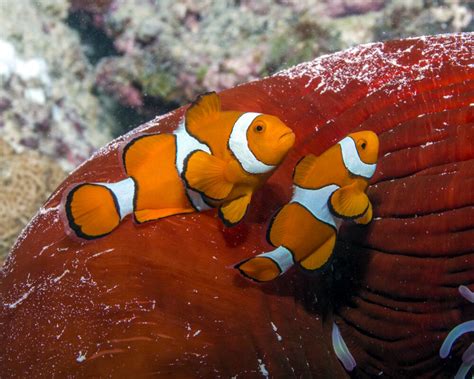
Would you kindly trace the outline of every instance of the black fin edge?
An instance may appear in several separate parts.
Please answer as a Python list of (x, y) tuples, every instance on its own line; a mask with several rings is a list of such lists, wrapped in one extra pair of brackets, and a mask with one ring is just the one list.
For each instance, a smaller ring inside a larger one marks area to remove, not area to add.
[(330, 196), (327, 202), (328, 207), (331, 213), (337, 217), (344, 220), (353, 220), (362, 217), (367, 211), (369, 207), (369, 203), (362, 213), (352, 216), (347, 216), (339, 214), (333, 207), (331, 203), (331, 200), (333, 196), (336, 191), (334, 191)]
[[(74, 218), (72, 214), (71, 208), (71, 204), (73, 200), (74, 193), (82, 187), (86, 185), (96, 186), (100, 186), (106, 188), (111, 194), (117, 211), (119, 209), (117, 200), (114, 193), (108, 188), (99, 184), (87, 183), (81, 183), (70, 190), (66, 198), (66, 201), (64, 205), (69, 226), (75, 233), (79, 237), (88, 240), (93, 240), (104, 237), (110, 234), (113, 230), (113, 229), (109, 232), (105, 233), (101, 235), (93, 236), (86, 234), (82, 231), (81, 227), (75, 223)], [(120, 219), (120, 215), (118, 211), (118, 216)]]
[(221, 207), (218, 208), (218, 215), (221, 220), (224, 224), (224, 225), (228, 227), (232, 227), (237, 225), (243, 220), (247, 213), (250, 205), (250, 202), (249, 202), (246, 207), (245, 211), (241, 219), (234, 223), (233, 223), (226, 219), (223, 213), (222, 212)]
[(188, 164), (190, 159), (195, 153), (200, 152), (208, 153), (202, 150), (194, 150), (184, 159), (183, 166), (183, 170), (181, 176), (181, 177), (185, 184), (186, 188), (188, 188), (194, 191), (199, 193), (203, 198), (204, 199), (208, 199), (211, 201), (219, 202), (225, 199), (225, 197), (221, 199), (213, 198), (209, 196), (208, 196), (203, 192), (191, 186), (186, 178), (186, 173), (188, 168)]
[(261, 257), (255, 256), (242, 261), (233, 266), (235, 267), (234, 268), (238, 270), (241, 274), (243, 276), (257, 283), (267, 283), (271, 281), (262, 281), (254, 278), (245, 273), (240, 267), (240, 266), (249, 261), (258, 257), (259, 258), (264, 258), (268, 259), (274, 263), (277, 267), (279, 271), (278, 275), (275, 279), (282, 274), (282, 271), (280, 267), (276, 261), (268, 257)]

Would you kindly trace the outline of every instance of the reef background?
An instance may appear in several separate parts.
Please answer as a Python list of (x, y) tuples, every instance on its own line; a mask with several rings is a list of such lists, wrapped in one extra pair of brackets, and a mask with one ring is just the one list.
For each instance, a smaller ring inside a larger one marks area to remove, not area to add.
[(199, 93), (227, 88), (271, 74), (300, 62), (363, 43), (413, 36), (474, 30), (474, 3), (469, 0), (433, 1), (383, 0), (293, 0), (194, 1), (190, 0), (104, 0), (100, 1), (78, 0), (0, 0), (0, 262), (5, 257), (19, 232), (67, 174), (108, 141), (158, 114), (164, 113), (190, 101)]

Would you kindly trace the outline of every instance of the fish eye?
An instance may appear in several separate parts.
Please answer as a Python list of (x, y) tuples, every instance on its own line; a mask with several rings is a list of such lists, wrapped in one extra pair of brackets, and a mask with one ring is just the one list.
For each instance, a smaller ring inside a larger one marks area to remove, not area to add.
[(364, 140), (360, 140), (359, 143), (358, 143), (360, 147), (364, 150), (365, 150), (367, 146), (367, 142)]
[(264, 126), (260, 124), (256, 124), (258, 125), (255, 125), (254, 130), (259, 133), (263, 132), (264, 130)]

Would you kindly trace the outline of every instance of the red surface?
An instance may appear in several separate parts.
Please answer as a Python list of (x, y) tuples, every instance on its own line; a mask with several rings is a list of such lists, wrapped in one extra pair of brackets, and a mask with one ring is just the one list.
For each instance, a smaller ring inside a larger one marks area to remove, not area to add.
[[(443, 339), (454, 326), (474, 317), (474, 307), (459, 295), (457, 287), (464, 284), (474, 291), (474, 33), (421, 38), (368, 45), (320, 58), (269, 78), (222, 92), (223, 108), (275, 114), (296, 131), (296, 147), (265, 186), (255, 196), (244, 224), (225, 230), (213, 212), (180, 216), (138, 226), (127, 219), (109, 236), (86, 244), (67, 237), (57, 207), (66, 187), (80, 181), (114, 181), (123, 177), (118, 156), (127, 136), (112, 143), (72, 174), (48, 201), (20, 238), (0, 276), (0, 365), (2, 377), (49, 376), (94, 376), (232, 377), (262, 377), (267, 371), (271, 377), (343, 377), (347, 375), (335, 356), (329, 335), (334, 320), (357, 363), (354, 377), (382, 376), (452, 376), (460, 363), (460, 356), (472, 341), (472, 333), (458, 340), (450, 357), (442, 361), (437, 354)], [(243, 279), (230, 265), (271, 247), (264, 240), (269, 217), (291, 196), (291, 173), (296, 162), (308, 152), (319, 154), (348, 133), (368, 128), (380, 134), (381, 150), (378, 168), (368, 192), (374, 206), (374, 221), (368, 228), (346, 224), (342, 227), (331, 268), (310, 278), (296, 270), (274, 282), (260, 286)], [(173, 130), (184, 113), (182, 109), (137, 128), (132, 134)]]

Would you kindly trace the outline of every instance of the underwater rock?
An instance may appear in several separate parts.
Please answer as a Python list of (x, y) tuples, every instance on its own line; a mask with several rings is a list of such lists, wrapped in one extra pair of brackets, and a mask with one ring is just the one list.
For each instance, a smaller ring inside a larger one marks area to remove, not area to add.
[[(468, 365), (472, 335), (457, 337), (451, 351), (438, 352), (451, 329), (473, 319), (474, 305), (470, 301), (474, 283), (474, 148), (474, 69), (473, 65), (474, 33), (468, 33), (368, 44), (301, 64), (268, 78), (221, 92), (222, 108), (265, 112), (278, 116), (297, 133), (297, 145), (266, 185), (256, 194), (245, 222), (231, 229), (223, 228), (213, 212), (173, 217), (139, 226), (126, 219), (107, 237), (88, 243), (70, 239), (65, 233), (59, 210), (62, 196), (71, 184), (83, 181), (116, 181), (124, 177), (118, 157), (125, 142), (142, 133), (174, 131), (184, 111), (184, 107), (155, 119), (107, 145), (66, 179), (20, 236), (0, 275), (0, 363), (3, 377), (25, 377), (40, 372), (50, 376), (97, 376), (228, 377), (235, 376), (347, 378), (344, 366), (355, 377), (452, 377), (460, 365)], [(309, 278), (297, 269), (271, 283), (257, 285), (242, 278), (231, 265), (271, 247), (265, 241), (265, 231), (272, 214), (291, 197), (293, 167), (303, 155), (321, 153), (350, 132), (371, 129), (379, 135), (381, 152), (377, 169), (367, 193), (373, 204), (374, 221), (367, 227), (343, 223), (330, 268)]]
[(0, 130), (3, 138), (19, 152), (26, 150), (35, 150), (54, 159), (66, 170), (71, 170), (86, 159), (97, 148), (110, 139), (110, 118), (101, 112), (98, 99), (92, 92), (94, 81), (93, 71), (82, 51), (78, 35), (64, 23), (69, 7), (68, 1), (49, 0), (45, 1), (18, 1), (8, 0), (2, 1), (0, 17)]

